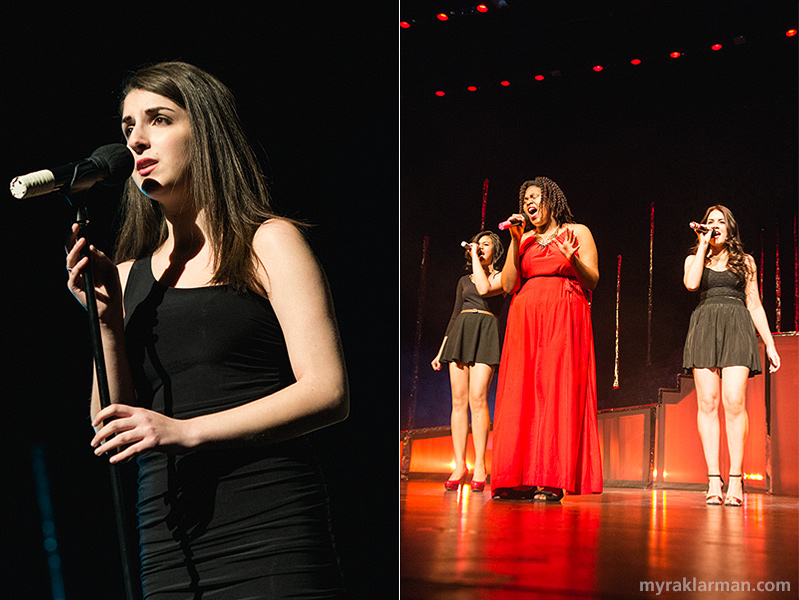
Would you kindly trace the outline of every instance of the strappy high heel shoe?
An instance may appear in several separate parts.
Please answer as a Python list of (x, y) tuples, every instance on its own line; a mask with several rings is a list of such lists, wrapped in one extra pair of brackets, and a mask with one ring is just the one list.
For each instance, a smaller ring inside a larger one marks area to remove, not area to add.
[[(706, 505), (723, 505), (723, 499), (720, 494), (710, 494), (709, 489), (706, 498)], [(708, 478), (712, 478), (715, 477), (720, 479), (722, 488), (724, 486), (724, 482), (720, 475), (721, 474), (707, 474)]]
[(729, 474), (729, 479), (736, 478), (741, 478), (741, 497), (734, 496), (729, 493), (729, 489), (724, 501), (725, 506), (737, 507), (741, 507), (743, 503), (743, 487), (742, 474)]

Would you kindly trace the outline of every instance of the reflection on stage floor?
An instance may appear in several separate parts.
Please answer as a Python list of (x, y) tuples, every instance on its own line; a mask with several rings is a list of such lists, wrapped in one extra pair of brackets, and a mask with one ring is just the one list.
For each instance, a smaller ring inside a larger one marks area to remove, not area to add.
[(466, 485), (457, 492), (445, 492), (442, 482), (408, 481), (401, 482), (401, 599), (446, 600), (546, 598), (717, 598), (796, 598), (799, 594), (799, 517), (797, 497), (747, 492), (744, 507), (705, 506), (704, 493), (695, 491), (610, 488), (598, 496), (566, 496), (560, 504), (491, 499), (490, 490), (476, 494)]

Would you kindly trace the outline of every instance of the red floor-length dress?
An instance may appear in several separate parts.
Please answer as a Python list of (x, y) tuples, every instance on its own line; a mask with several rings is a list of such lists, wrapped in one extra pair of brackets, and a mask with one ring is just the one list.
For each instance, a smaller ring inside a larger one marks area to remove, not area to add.
[[(595, 362), (589, 299), (591, 294), (580, 286), (575, 271), (553, 242), (542, 247), (532, 235), (520, 242), (520, 274), (523, 282), (510, 304), (500, 366), (494, 418), (491, 475), (492, 490), (536, 485), (563, 489), (574, 494), (600, 493), (603, 489), (597, 424)], [(556, 239), (563, 241), (564, 231)]]

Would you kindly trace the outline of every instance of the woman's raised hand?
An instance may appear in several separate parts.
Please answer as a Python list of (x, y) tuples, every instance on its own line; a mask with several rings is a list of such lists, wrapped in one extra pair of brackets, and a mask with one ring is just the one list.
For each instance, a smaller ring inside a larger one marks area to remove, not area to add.
[(714, 235), (714, 229), (709, 229), (703, 233), (698, 230), (696, 231), (698, 239), (698, 245), (708, 246)]
[(85, 308), (87, 305), (84, 273), (88, 267), (90, 258), (93, 266), (92, 273), (99, 316), (101, 323), (110, 324), (113, 320), (122, 318), (122, 297), (121, 286), (117, 269), (111, 260), (101, 251), (90, 245), (86, 256), (80, 255), (86, 250), (86, 239), (82, 237), (78, 238), (78, 224), (73, 224), (66, 259), (66, 267), (69, 274), (68, 281), (68, 289)]
[(554, 240), (560, 251), (567, 260), (571, 261), (572, 256), (575, 254), (579, 244), (576, 236), (573, 230), (567, 227), (565, 230), (562, 242), (557, 239)]
[(524, 231), (525, 218), (523, 214), (516, 213), (508, 217), (508, 221), (518, 222), (518, 225), (513, 225), (508, 228), (510, 232), (513, 239), (520, 241)]

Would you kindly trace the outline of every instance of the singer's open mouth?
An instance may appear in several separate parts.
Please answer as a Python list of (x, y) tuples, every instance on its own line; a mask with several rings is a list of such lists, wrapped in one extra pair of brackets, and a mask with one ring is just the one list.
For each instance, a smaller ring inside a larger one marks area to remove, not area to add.
[(140, 176), (145, 176), (152, 172), (158, 163), (157, 160), (145, 158), (140, 160), (136, 162), (136, 167), (137, 171)]

